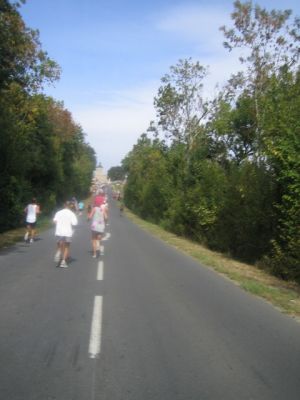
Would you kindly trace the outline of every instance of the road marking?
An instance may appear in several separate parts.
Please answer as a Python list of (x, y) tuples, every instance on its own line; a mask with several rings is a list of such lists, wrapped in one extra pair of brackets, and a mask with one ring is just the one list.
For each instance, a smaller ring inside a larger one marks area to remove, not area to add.
[(89, 347), (89, 357), (92, 358), (97, 358), (101, 351), (101, 339), (102, 317), (102, 311), (103, 297), (101, 296), (95, 296), (94, 303), (93, 314), (91, 328)]
[(98, 264), (97, 279), (98, 281), (102, 281), (103, 279), (103, 274), (104, 268), (103, 261), (99, 261)]

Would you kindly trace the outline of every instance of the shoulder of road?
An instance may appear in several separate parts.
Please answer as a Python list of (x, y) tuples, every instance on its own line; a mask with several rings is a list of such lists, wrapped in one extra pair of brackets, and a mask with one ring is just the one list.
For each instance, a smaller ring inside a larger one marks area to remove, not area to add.
[(277, 278), (260, 269), (256, 266), (240, 262), (220, 253), (215, 252), (208, 249), (200, 244), (168, 232), (156, 225), (139, 218), (128, 210), (126, 210), (126, 214), (129, 219), (143, 229), (172, 246), (197, 260), (201, 265), (212, 269), (218, 273), (229, 279), (246, 291), (267, 301), (282, 312), (291, 316), (300, 322), (300, 286), (294, 282), (287, 282)]

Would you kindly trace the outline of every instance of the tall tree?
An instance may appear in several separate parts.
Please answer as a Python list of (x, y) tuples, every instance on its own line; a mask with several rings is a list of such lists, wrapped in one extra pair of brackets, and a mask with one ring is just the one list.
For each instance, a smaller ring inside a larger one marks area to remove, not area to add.
[(283, 70), (279, 77), (274, 76), (270, 83), (269, 89), (264, 98), (264, 106), (266, 110), (264, 121), (264, 129), (266, 133), (265, 145), (269, 163), (274, 173), (277, 184), (277, 196), (274, 200), (277, 213), (277, 229), (272, 241), (273, 249), (266, 262), (276, 274), (289, 279), (295, 279), (300, 283), (300, 122), (300, 71), (296, 74)]
[(157, 97), (155, 97), (154, 102), (158, 117), (158, 124), (162, 129), (166, 136), (176, 141), (185, 143), (192, 147), (193, 142), (198, 133), (199, 124), (204, 118), (208, 111), (208, 104), (204, 100), (202, 96), (203, 80), (207, 74), (207, 68), (203, 67), (199, 62), (194, 62), (190, 59), (180, 59), (176, 65), (170, 67), (170, 73), (164, 75), (161, 80), (163, 84), (159, 89)]
[(11, 82), (17, 83), (24, 89), (28, 91), (35, 91), (41, 88), (44, 82), (52, 82), (58, 79), (60, 74), (60, 68), (57, 63), (50, 58), (46, 52), (42, 50), (38, 31), (28, 28), (25, 24), (18, 10), (20, 6), (20, 2), (11, 3), (7, 0), (0, 0), (0, 91), (8, 87)]
[(242, 85), (253, 95), (256, 113), (256, 134), (257, 148), (256, 155), (258, 159), (262, 158), (264, 137), (262, 122), (265, 110), (260, 104), (260, 98), (267, 89), (268, 80), (274, 73), (278, 74), (282, 68), (286, 67), (290, 70), (297, 69), (300, 55), (299, 47), (300, 39), (300, 18), (295, 18), (293, 22), (289, 23), (292, 14), (291, 10), (278, 11), (274, 10), (269, 11), (250, 1), (242, 2), (238, 0), (234, 2), (234, 10), (231, 16), (234, 24), (234, 28), (228, 28), (224, 26), (220, 28), (224, 33), (226, 40), (223, 45), (230, 51), (237, 48), (245, 52), (240, 58), (241, 63), (246, 66), (246, 71), (239, 73), (230, 80), (231, 85), (235, 88)]

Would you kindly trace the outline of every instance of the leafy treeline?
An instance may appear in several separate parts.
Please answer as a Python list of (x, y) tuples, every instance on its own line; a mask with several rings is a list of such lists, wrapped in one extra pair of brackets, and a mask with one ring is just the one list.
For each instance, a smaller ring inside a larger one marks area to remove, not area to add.
[(110, 168), (107, 173), (108, 178), (112, 181), (123, 180), (125, 179), (126, 173), (125, 169), (121, 166), (114, 166)]
[(59, 78), (60, 70), (59, 66), (49, 58), (46, 52), (42, 50), (38, 37), (38, 32), (26, 27), (18, 10), (20, 4), (10, 2), (6, 0), (0, 0), (0, 172), (0, 197), (1, 201), (0, 218), (0, 231), (19, 225), (22, 220), (23, 208), (33, 195), (37, 198), (44, 212), (51, 210), (56, 204), (70, 196), (85, 196), (88, 192), (93, 170), (95, 166), (95, 157), (94, 150), (85, 142), (82, 128), (74, 122), (69, 111), (64, 108), (63, 104), (42, 94), (43, 84), (53, 82)]
[(214, 100), (206, 101), (203, 97), (203, 86), (208, 70), (200, 64), (189, 59), (180, 61), (162, 79), (162, 84), (154, 101), (158, 120), (151, 123), (147, 133), (142, 135), (132, 150), (123, 161), (128, 177), (125, 193), (125, 204), (141, 216), (161, 225), (174, 232), (205, 244), (211, 248), (250, 262), (256, 262), (282, 278), (300, 281), (300, 75), (299, 63), (300, 22), (298, 18), (291, 21), (292, 11), (268, 11), (253, 3), (236, 1), (232, 15), (233, 28), (221, 27), (226, 39), (225, 48), (235, 51), (239, 48), (240, 59), (244, 67), (240, 73), (233, 75)]

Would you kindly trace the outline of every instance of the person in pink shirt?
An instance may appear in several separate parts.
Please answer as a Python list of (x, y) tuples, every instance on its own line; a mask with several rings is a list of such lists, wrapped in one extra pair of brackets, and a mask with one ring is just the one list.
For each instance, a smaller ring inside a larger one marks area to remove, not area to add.
[(103, 255), (103, 248), (101, 245), (101, 241), (104, 235), (105, 226), (107, 221), (108, 216), (107, 211), (105, 204), (98, 205), (94, 203), (94, 205), (91, 211), (88, 216), (88, 218), (91, 222), (92, 245), (93, 258), (95, 258), (99, 255)]

